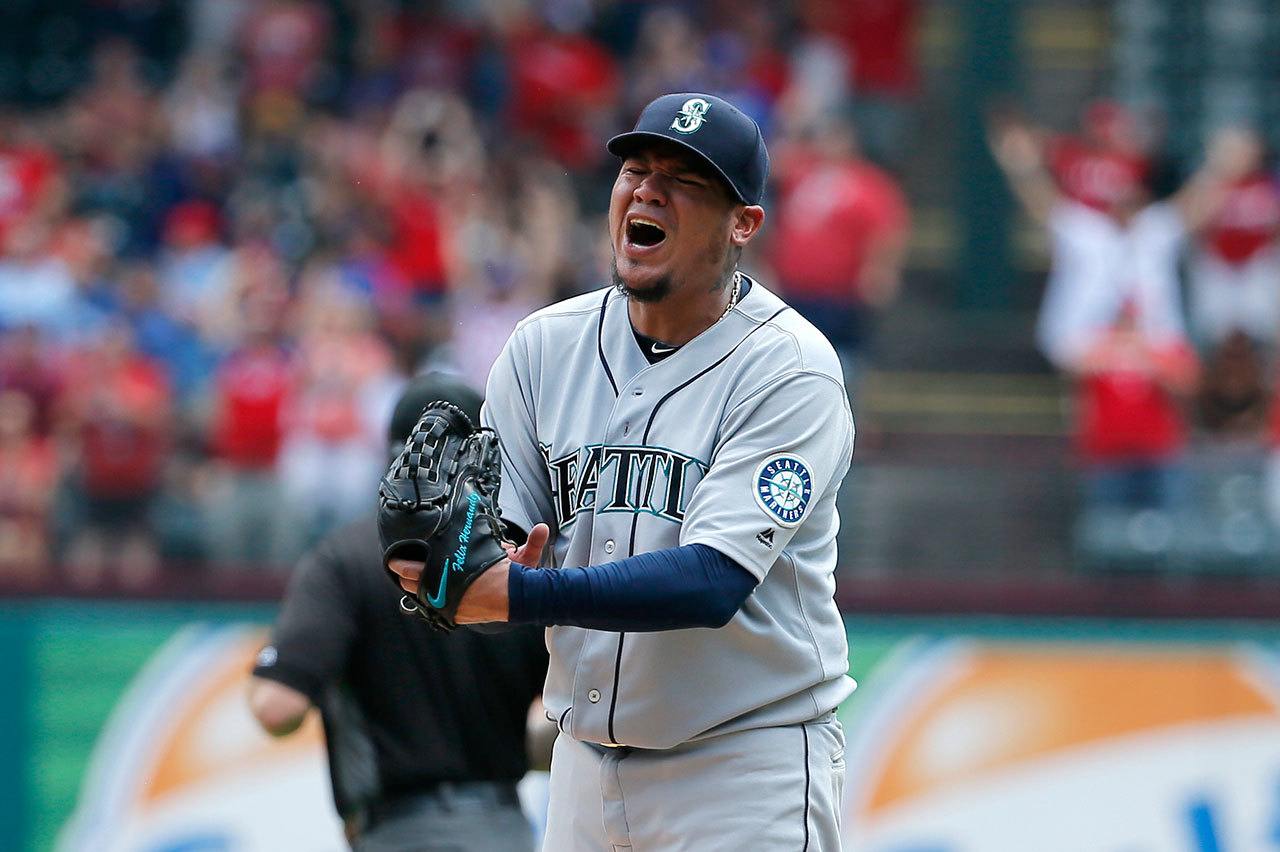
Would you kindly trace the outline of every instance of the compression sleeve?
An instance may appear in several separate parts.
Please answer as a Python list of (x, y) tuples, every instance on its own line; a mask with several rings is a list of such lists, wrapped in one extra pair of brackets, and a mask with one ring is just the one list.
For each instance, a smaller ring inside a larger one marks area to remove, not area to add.
[(558, 569), (530, 568), (513, 564), (509, 573), (509, 620), (514, 623), (528, 623), (542, 626), (563, 625), (613, 631), (646, 632), (702, 627), (722, 627), (730, 621), (757, 584), (756, 577), (719, 551), (707, 545), (693, 544), (647, 553), (596, 566)]

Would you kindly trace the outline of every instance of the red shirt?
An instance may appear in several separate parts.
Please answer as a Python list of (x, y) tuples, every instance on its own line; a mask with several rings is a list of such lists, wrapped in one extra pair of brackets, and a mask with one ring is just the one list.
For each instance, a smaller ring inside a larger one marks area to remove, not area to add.
[(1240, 180), (1231, 188), (1219, 212), (1210, 223), (1204, 235), (1204, 245), (1212, 253), (1228, 264), (1243, 264), (1275, 242), (1280, 230), (1280, 191), (1272, 180), (1264, 174), (1255, 174)]
[(446, 276), (442, 232), (438, 203), (424, 190), (405, 189), (392, 195), (390, 212), (393, 234), (389, 254), (390, 262), (396, 273), (422, 292), (434, 294), (444, 290)]
[[(1160, 461), (1175, 455), (1186, 445), (1187, 427), (1178, 401), (1148, 372), (1119, 368), (1082, 377), (1077, 389), (1077, 442), (1084, 461), (1097, 463), (1115, 462)], [(1184, 362), (1194, 361), (1194, 354), (1187, 346), (1177, 345), (1169, 348), (1161, 357)]]
[(23, 393), (34, 403), (36, 410), (34, 430), (37, 434), (47, 435), (52, 428), (54, 411), (58, 399), (63, 390), (64, 383), (62, 359), (47, 347), (42, 347), (36, 339), (36, 332), (28, 330), (11, 333), (7, 346), (0, 346), (0, 389), (15, 390)]
[(539, 139), (550, 154), (569, 167), (579, 170), (599, 160), (604, 152), (598, 141), (600, 113), (610, 108), (615, 99), (618, 77), (615, 60), (600, 44), (583, 36), (524, 31), (509, 43), (512, 71), (511, 119), (516, 128)]
[(873, 240), (904, 231), (909, 223), (906, 202), (892, 177), (868, 163), (851, 161), (846, 163), (825, 163), (795, 164), (782, 189), (778, 223), (772, 238), (772, 261), (775, 272), (787, 294), (801, 297), (856, 301), (859, 290), (859, 279)]
[(5, 232), (32, 212), (56, 171), (56, 164), (52, 156), (39, 148), (29, 147), (0, 148), (0, 244), (3, 244)]
[(851, 83), (856, 91), (903, 96), (913, 94), (917, 80), (913, 41), (916, 30), (917, 0), (802, 0), (800, 14), (811, 29), (833, 35), (846, 43), (852, 60), (850, 64)]
[(853, 0), (849, 4), (849, 42), (853, 49), (854, 84), (858, 91), (892, 94), (901, 96), (911, 94), (917, 84), (912, 41), (915, 30), (916, 4), (913, 0)]
[(1272, 449), (1280, 449), (1280, 390), (1278, 390), (1273, 398), (1269, 416), (1268, 433), (1269, 442)]
[(1118, 199), (1136, 189), (1145, 179), (1148, 163), (1134, 155), (1093, 147), (1080, 140), (1069, 137), (1056, 139), (1051, 148), (1049, 166), (1059, 186), (1067, 196), (1101, 212), (1107, 212)]
[[(168, 448), (168, 423), (156, 415), (169, 409), (171, 399), (169, 386), (162, 370), (147, 358), (137, 356), (109, 374), (95, 378), (90, 392), (91, 403), (83, 412), (81, 431), (83, 472), (86, 491), (95, 496), (123, 497), (143, 495), (159, 487)], [(102, 400), (111, 400), (110, 405), (103, 405)]]
[(744, 79), (748, 82), (750, 89), (762, 95), (772, 104), (786, 91), (790, 81), (790, 70), (786, 54), (779, 50), (770, 48), (763, 48), (752, 53), (748, 59), (743, 70)]
[(267, 346), (234, 353), (222, 366), (217, 377), (218, 416), (213, 427), (213, 444), (219, 456), (234, 466), (247, 469), (262, 469), (274, 465), (283, 437), (282, 411), (290, 389), (292, 372), (290, 361), (283, 351), (275, 347)]

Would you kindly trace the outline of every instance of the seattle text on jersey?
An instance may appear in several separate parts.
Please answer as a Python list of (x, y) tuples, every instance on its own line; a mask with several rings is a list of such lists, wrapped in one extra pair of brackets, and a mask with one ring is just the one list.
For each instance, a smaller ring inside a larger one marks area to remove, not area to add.
[(679, 523), (684, 520), (687, 497), (691, 485), (699, 481), (709, 466), (705, 462), (666, 448), (631, 445), (589, 445), (553, 459), (548, 445), (540, 445), (550, 479), (559, 527), (572, 523), (579, 511), (596, 511), (598, 500), (608, 500), (598, 512), (644, 512)]

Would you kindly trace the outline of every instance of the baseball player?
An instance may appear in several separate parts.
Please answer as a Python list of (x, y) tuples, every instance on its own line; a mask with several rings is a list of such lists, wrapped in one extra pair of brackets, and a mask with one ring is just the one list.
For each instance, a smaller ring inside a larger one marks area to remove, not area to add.
[[(833, 600), (838, 488), (851, 459), (854, 431), (837, 357), (825, 338), (770, 291), (736, 268), (741, 252), (761, 231), (768, 155), (757, 124), (731, 104), (710, 94), (666, 94), (645, 107), (634, 130), (608, 141), (621, 166), (611, 197), (608, 225), (614, 256), (613, 285), (543, 309), (521, 322), (490, 374), (483, 420), (501, 437), (501, 514), (516, 547), (471, 578), (451, 615), (460, 623), (506, 621), (547, 626), (550, 663), (543, 699), (560, 732), (554, 747), (546, 850), (634, 850), (638, 852), (837, 849), (844, 739), (834, 709), (852, 691), (844, 627)], [(445, 599), (451, 575), (467, 560), (465, 543), (440, 574), (421, 584), (427, 599)], [(417, 600), (424, 562), (390, 557), (388, 566)]]

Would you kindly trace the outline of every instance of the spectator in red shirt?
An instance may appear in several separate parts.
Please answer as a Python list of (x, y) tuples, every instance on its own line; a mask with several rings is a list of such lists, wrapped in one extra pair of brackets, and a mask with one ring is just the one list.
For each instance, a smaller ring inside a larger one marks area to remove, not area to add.
[(1158, 512), (1161, 533), (1146, 544), (1171, 546), (1175, 510), (1185, 507), (1183, 456), (1187, 441), (1185, 401), (1200, 383), (1200, 366), (1185, 331), (1177, 268), (1183, 243), (1217, 212), (1224, 186), (1239, 177), (1242, 162), (1229, 151), (1214, 147), (1203, 168), (1168, 199), (1152, 204), (1142, 182), (1127, 182), (1114, 189), (1103, 212), (1064, 193), (1050, 172), (1042, 136), (1025, 123), (1007, 118), (992, 124), (992, 153), (1028, 213), (1046, 226), (1051, 242), (1052, 262), (1036, 332), (1044, 356), (1075, 381), (1078, 416), (1076, 428), (1086, 503), (1079, 527), (1082, 541), (1092, 546), (1094, 532), (1109, 527), (1111, 519)]
[(0, 573), (7, 578), (21, 577), (33, 580), (50, 564), (48, 514), (58, 475), (58, 461), (52, 440), (36, 432), (36, 407), (30, 398), (18, 390), (0, 391)]
[(1151, 166), (1143, 145), (1136, 116), (1120, 104), (1106, 99), (1090, 103), (1083, 114), (1081, 135), (1057, 135), (1048, 140), (1046, 153), (1047, 165), (1064, 196), (1110, 216), (1130, 196), (1140, 191), (1150, 176)]
[(68, 547), (67, 559), (74, 583), (93, 587), (111, 576), (130, 589), (151, 582), (160, 567), (150, 516), (152, 505), (160, 491), (171, 444), (172, 422), (172, 394), (162, 366), (138, 352), (128, 325), (115, 324), (73, 363), (63, 404), (63, 426), (75, 450), (73, 468), (85, 511), (78, 531)]
[(791, 304), (824, 333), (841, 356), (847, 385), (854, 387), (868, 347), (874, 313), (894, 298), (899, 286), (909, 227), (909, 210), (897, 183), (885, 172), (860, 157), (851, 123), (833, 116), (802, 127), (800, 132), (778, 144), (775, 175), (780, 197), (771, 242), (771, 261), (780, 286)]
[(441, 250), (442, 217), (437, 199), (429, 187), (419, 183), (399, 186), (389, 199), (389, 209), (392, 238), (390, 256), (393, 266), (402, 278), (410, 282), (420, 299), (432, 304), (438, 302), (444, 291), (444, 263)]
[(387, 231), (385, 248), (375, 246), (373, 225), (369, 220), (348, 231), (345, 272), (349, 275), (364, 265), (364, 272), (378, 272), (373, 294), (385, 334), (395, 341), (406, 367), (427, 356), (451, 336), (446, 305), (449, 287), (450, 246), (454, 231), (479, 192), (486, 168), (475, 115), (461, 98), (442, 92), (415, 90), (404, 94), (372, 157), (351, 161), (349, 168), (359, 181), (362, 169), (366, 183), (377, 188), (375, 201), (384, 217)]
[(289, 389), (290, 361), (284, 348), (269, 334), (254, 334), (244, 345), (229, 356), (218, 370), (214, 402), (216, 406), (212, 429), (213, 447), (217, 457), (236, 469), (254, 471), (269, 469), (274, 463), (278, 454), (282, 436), (280, 413)]
[(1257, 133), (1241, 129), (1219, 130), (1211, 147), (1230, 148), (1241, 163), (1242, 175), (1229, 184), (1220, 208), (1199, 236), (1189, 269), (1190, 323), (1197, 340), (1210, 349), (1218, 347), (1235, 331), (1245, 332), (1259, 347), (1271, 348), (1280, 336), (1280, 188), (1264, 168), (1264, 147)]
[(284, 436), (283, 414), (292, 386), (294, 364), (278, 333), (279, 310), (270, 305), (255, 304), (243, 344), (236, 348), (218, 368), (212, 393), (211, 442), (212, 456), (205, 516), (206, 554), (215, 565), (240, 567), (246, 564), (287, 564), (292, 537), (282, 527), (290, 521), (281, 508), (281, 493), (275, 470)]
[(358, 180), (360, 168), (377, 188), (377, 200), (386, 213), (389, 230), (388, 260), (398, 276), (409, 284), (417, 302), (429, 306), (439, 306), (446, 294), (446, 244), (450, 221), (441, 211), (451, 209), (452, 193), (466, 193), (480, 178), (484, 167), (479, 131), (472, 112), (460, 98), (443, 93), (420, 90), (407, 93), (400, 101), (379, 146), (376, 157), (348, 166)]
[(43, 339), (39, 331), (31, 326), (26, 326), (0, 336), (0, 390), (18, 391), (28, 399), (33, 406), (33, 428), (37, 434), (45, 436), (50, 434), (53, 424), (55, 407), (62, 391), (63, 379), (61, 359)]
[(1132, 301), (1121, 312), (1113, 326), (1084, 355), (1077, 368), (1077, 444), (1085, 472), (1086, 501), (1091, 508), (1128, 510), (1150, 508), (1173, 512), (1183, 494), (1181, 459), (1188, 441), (1184, 410), (1187, 399), (1195, 389), (1199, 373), (1197, 356), (1184, 339), (1153, 339), (1141, 331)]
[(59, 208), (66, 195), (66, 188), (58, 162), (54, 155), (38, 142), (25, 139), (17, 115), (2, 113), (0, 117), (0, 245), (4, 245), (9, 230), (31, 219), (47, 219)]
[(597, 141), (603, 135), (615, 103), (619, 77), (614, 58), (597, 42), (585, 35), (574, 32), (557, 32), (530, 20), (508, 33), (507, 50), (510, 58), (512, 91), (508, 102), (514, 129), (536, 140), (545, 152), (570, 169), (581, 170), (599, 162), (603, 152)]

